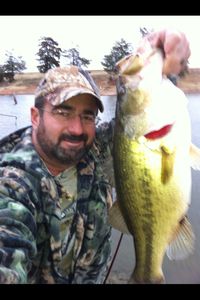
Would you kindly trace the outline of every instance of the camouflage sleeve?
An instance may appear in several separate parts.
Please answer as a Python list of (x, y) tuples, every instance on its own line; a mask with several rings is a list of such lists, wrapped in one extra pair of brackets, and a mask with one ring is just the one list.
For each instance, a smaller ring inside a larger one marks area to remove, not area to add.
[(95, 139), (96, 144), (99, 148), (103, 157), (109, 156), (112, 155), (113, 142), (114, 128), (115, 121), (113, 118), (110, 122), (106, 122), (102, 123), (97, 127), (96, 132), (96, 141)]
[(109, 182), (113, 187), (115, 186), (114, 181), (113, 162), (112, 153), (113, 145), (114, 125), (115, 122), (113, 118), (109, 123), (106, 122), (101, 124), (97, 129), (96, 132), (96, 137), (93, 149), (95, 149), (96, 153), (95, 155), (100, 163), (104, 173), (106, 176)]
[(110, 186), (104, 182), (100, 182), (94, 185), (88, 210), (88, 217), (86, 227), (83, 244), (79, 258), (76, 264), (76, 270), (72, 282), (74, 284), (102, 284), (107, 274), (110, 261), (111, 257), (111, 228), (108, 224), (108, 213), (110, 193), (111, 193)]
[[(111, 234), (110, 231), (107, 235), (106, 234), (102, 243), (99, 247), (93, 259), (93, 263), (92, 264), (76, 266), (76, 271), (71, 282), (73, 284), (103, 284), (107, 274), (111, 257)], [(87, 259), (83, 256), (83, 260)], [(89, 256), (88, 259), (89, 261)]]
[(0, 168), (0, 283), (10, 284), (19, 283), (27, 283), (27, 274), (31, 265), (31, 261), (36, 253), (36, 246), (35, 239), (36, 233), (35, 212), (35, 208), (30, 199), (32, 197), (30, 188), (21, 175), (14, 172), (14, 171), (7, 168)]

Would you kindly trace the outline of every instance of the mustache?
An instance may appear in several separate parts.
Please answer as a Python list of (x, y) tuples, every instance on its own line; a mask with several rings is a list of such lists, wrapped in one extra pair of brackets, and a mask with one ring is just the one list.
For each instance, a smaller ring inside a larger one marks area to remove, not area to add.
[(80, 136), (74, 135), (62, 134), (59, 139), (59, 142), (63, 141), (61, 140), (73, 141), (71, 142), (76, 141), (82, 141), (86, 142), (88, 138), (89, 137), (85, 134), (79, 135)]

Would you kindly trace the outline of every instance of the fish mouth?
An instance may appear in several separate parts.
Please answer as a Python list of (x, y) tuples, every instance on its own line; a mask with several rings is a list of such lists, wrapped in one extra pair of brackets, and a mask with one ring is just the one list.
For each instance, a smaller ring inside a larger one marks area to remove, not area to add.
[(145, 137), (145, 138), (153, 140), (161, 138), (168, 134), (171, 131), (173, 124), (169, 124), (165, 126), (158, 130), (152, 131), (144, 135)]

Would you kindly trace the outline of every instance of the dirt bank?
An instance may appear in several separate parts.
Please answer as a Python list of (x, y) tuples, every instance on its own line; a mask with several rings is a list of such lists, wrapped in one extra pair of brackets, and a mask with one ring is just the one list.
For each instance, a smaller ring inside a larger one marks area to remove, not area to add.
[[(11, 83), (6, 82), (0, 83), (0, 95), (21, 94), (34, 94), (36, 88), (39, 82), (43, 76), (45, 74), (37, 73), (21, 73), (23, 74), (19, 74), (15, 75), (15, 80)], [(100, 90), (101, 95), (112, 95), (116, 94), (116, 91), (114, 82), (109, 79), (109, 75), (106, 72), (102, 71), (92, 71), (90, 72), (98, 86)]]
[[(11, 83), (0, 83), (0, 95), (19, 94), (34, 94), (36, 87), (43, 76), (43, 74), (35, 72), (37, 73), (24, 73), (15, 75), (15, 81)], [(101, 96), (108, 95), (115, 95), (116, 91), (115, 82), (111, 80), (108, 74), (104, 71), (94, 70), (90, 72), (98, 86), (100, 90)], [(200, 93), (200, 69), (190, 69), (188, 74), (183, 78), (178, 81), (178, 85), (184, 92), (189, 93)]]

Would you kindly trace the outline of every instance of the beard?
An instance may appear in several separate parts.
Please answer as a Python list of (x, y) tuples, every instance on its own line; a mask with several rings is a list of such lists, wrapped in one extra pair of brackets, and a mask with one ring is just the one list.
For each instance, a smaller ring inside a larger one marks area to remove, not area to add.
[[(53, 142), (48, 136), (45, 129), (43, 122), (41, 121), (36, 134), (37, 141), (40, 147), (45, 154), (48, 158), (63, 164), (69, 165), (76, 164), (82, 159), (91, 147), (92, 145), (92, 141), (90, 144), (86, 144), (87, 140), (88, 140), (88, 136), (85, 134), (79, 136), (75, 136), (64, 134), (62, 134), (59, 138), (57, 143)], [(67, 148), (69, 149), (64, 148), (60, 145), (63, 140), (74, 141), (84, 141), (84, 146), (81, 148)]]

